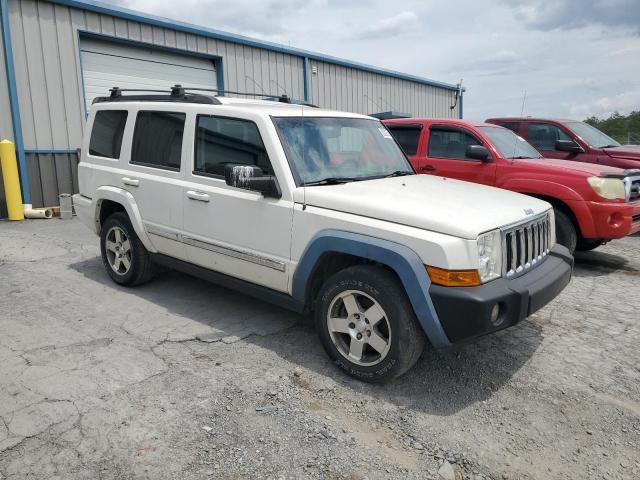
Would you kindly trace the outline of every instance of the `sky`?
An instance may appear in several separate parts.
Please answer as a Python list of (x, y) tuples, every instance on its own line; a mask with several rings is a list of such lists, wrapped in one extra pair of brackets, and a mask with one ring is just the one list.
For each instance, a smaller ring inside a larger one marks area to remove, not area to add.
[(481, 120), (491, 116), (521, 115), (562, 117), (580, 119), (591, 116), (606, 117), (615, 111), (625, 114), (640, 110), (640, 0), (399, 0), (237, 0), (181, 0), (177, 3), (164, 0), (116, 0), (121, 6), (199, 25), (339, 57), (453, 84), (461, 81), (465, 89), (464, 118)]

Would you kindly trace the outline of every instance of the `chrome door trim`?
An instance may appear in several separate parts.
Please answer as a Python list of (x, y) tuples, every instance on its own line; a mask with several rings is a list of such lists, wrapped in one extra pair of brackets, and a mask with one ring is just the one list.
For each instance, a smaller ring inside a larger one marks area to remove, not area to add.
[(155, 235), (192, 246), (252, 263), (279, 271), (286, 272), (286, 264), (284, 262), (245, 251), (227, 247), (220, 244), (201, 240), (175, 232), (159, 226), (144, 223), (147, 233)]

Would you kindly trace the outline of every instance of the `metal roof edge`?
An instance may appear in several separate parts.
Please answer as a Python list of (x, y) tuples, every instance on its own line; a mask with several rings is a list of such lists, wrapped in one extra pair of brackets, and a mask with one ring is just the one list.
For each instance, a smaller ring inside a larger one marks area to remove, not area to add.
[(289, 47), (272, 42), (255, 39), (241, 35), (221, 31), (174, 20), (129, 9), (106, 4), (100, 1), (92, 0), (45, 0), (51, 3), (87, 10), (124, 19), (181, 31), (211, 38), (292, 55), (361, 70), (454, 91), (459, 89), (458, 85), (451, 84), (374, 66), (305, 50)]

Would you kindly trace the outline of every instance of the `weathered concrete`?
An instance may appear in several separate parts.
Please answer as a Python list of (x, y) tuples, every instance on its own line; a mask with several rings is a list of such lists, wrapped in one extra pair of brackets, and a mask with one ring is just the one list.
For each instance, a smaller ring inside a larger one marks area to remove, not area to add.
[(370, 386), (342, 376), (326, 359), (311, 328), (291, 313), (175, 272), (163, 272), (150, 284), (134, 289), (119, 288), (109, 280), (98, 256), (97, 239), (76, 221), (50, 220), (0, 224), (0, 480), (12, 478), (336, 478), (434, 478), (445, 459), (467, 478), (475, 478), (640, 478), (640, 237), (631, 237), (579, 257), (574, 281), (558, 299), (522, 325), (444, 352), (429, 351), (409, 375), (389, 386)]

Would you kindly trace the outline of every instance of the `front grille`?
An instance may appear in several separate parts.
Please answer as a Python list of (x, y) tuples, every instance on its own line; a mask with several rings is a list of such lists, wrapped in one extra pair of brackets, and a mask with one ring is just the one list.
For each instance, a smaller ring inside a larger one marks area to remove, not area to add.
[(503, 230), (503, 266), (505, 277), (512, 277), (517, 276), (532, 268), (546, 257), (553, 245), (551, 222), (551, 217), (549, 213), (545, 213), (534, 220), (507, 228)]
[(631, 178), (630, 196), (629, 199), (631, 202), (640, 200), (640, 179), (639, 177), (638, 177)]

